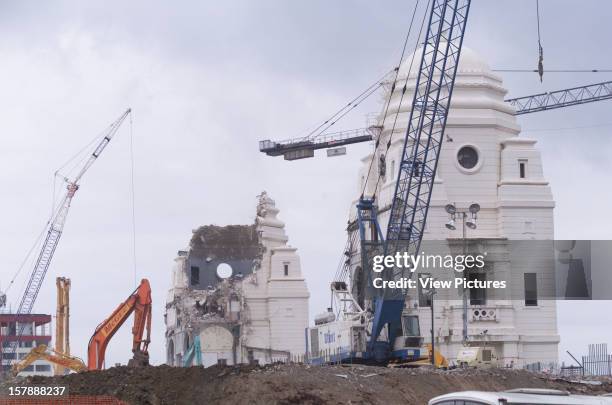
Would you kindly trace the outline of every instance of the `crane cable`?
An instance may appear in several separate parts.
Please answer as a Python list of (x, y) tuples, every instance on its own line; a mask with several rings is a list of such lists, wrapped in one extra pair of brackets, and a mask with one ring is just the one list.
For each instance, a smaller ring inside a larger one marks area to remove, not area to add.
[[(542, 72), (549, 73), (611, 73), (612, 69), (553, 69), (549, 70), (545, 70)], [(535, 72), (538, 73), (538, 69), (491, 69), (495, 72), (516, 73), (531, 73)]]
[[(414, 50), (408, 71), (399, 103), (398, 112), (395, 116), (392, 128), (389, 139), (387, 143), (385, 152), (383, 156), (383, 162), (386, 166), (386, 161), (392, 142), (398, 118), (399, 113), (405, 94), (410, 72), (413, 66), (417, 51), (418, 44), (419, 44), (422, 33), (427, 15), (427, 11), (429, 7), (429, 0), (422, 21), (417, 41), (417, 45)], [(376, 182), (374, 189), (374, 198), (376, 195), (380, 182), (382, 176), (380, 172)]]
[(383, 86), (387, 77), (398, 68), (394, 68), (386, 73), (375, 82), (369, 86), (361, 93), (350, 101), (343, 107), (308, 133), (303, 139), (306, 140), (311, 140), (322, 135), (342, 118), (353, 110), (373, 94), (381, 87)]
[[(393, 70), (385, 75), (385, 77), (394, 70), (396, 72), (392, 83), (381, 124), (384, 128), (384, 123), (386, 119), (399, 74), (399, 70), (404, 59), (405, 53), (410, 36), (420, 0), (417, 0), (413, 11), (409, 28), (404, 41), (399, 63)], [(334, 278), (337, 281), (344, 281), (349, 276), (345, 270), (347, 267), (343, 265), (347, 259), (346, 254), (350, 254), (349, 250), (351, 250), (356, 237), (356, 232), (349, 232), (347, 243), (345, 248), (341, 256)], [(375, 158), (377, 149), (380, 142), (380, 134), (375, 143), (375, 147), (372, 160), (371, 160), (361, 194), (361, 198), (363, 198), (368, 179), (372, 168), (372, 163)], [(415, 45), (418, 46), (422, 31), (425, 18), (424, 17), (419, 34)], [(429, 7), (430, 0), (428, 0), (426, 11)], [(414, 55), (410, 65), (411, 67), (414, 60)], [(397, 120), (397, 113), (394, 125)], [(405, 93), (406, 84), (403, 91)]]
[[(8, 284), (6, 289), (0, 293), (6, 295), (14, 284), (18, 276), (20, 275), (35, 249), (39, 246), (43, 236), (48, 229), (58, 208), (56, 205), (57, 187), (57, 178), (60, 177), (65, 181), (67, 180), (67, 175), (72, 172), (79, 163), (83, 162), (87, 155), (83, 153), (90, 148), (95, 142), (100, 140), (106, 133), (106, 129), (91, 139), (88, 143), (74, 154), (67, 160), (54, 172), (51, 211), (49, 217), (41, 231), (28, 251)], [(84, 157), (75, 163), (73, 168), (69, 169), (65, 176), (61, 171), (78, 158), (82, 153)], [(24, 280), (24, 286), (27, 281), (28, 280)]]
[(536, 10), (537, 22), (538, 44), (538, 50), (539, 54), (538, 63), (538, 73), (540, 78), (540, 82), (544, 81), (543, 80), (544, 69), (543, 64), (543, 49), (541, 44), (540, 21), (539, 0), (536, 0)]
[(131, 193), (132, 235), (133, 261), (134, 281), (135, 289), (138, 285), (137, 278), (137, 274), (136, 233), (136, 220), (135, 197), (135, 178), (134, 155), (134, 145), (133, 124), (133, 120), (132, 113), (130, 113), (129, 121), (130, 141), (130, 158), (131, 180), (130, 189)]
[[(422, 20), (414, 50), (406, 76), (397, 110), (394, 119), (390, 134), (383, 157), (383, 158), (386, 163), (386, 157), (389, 151), (392, 141), (402, 103), (407, 90), (407, 85), (414, 62), (422, 34), (427, 15), (431, 0), (428, 0)], [(361, 194), (361, 198), (363, 198), (366, 190), (373, 164), (376, 159), (376, 154), (380, 141), (381, 133), (376, 141), (375, 148), (373, 154), (364, 183)], [(400, 66), (402, 64), (415, 15), (418, 9), (419, 1), (417, 1), (415, 7), (412, 17), (408, 33), (405, 40), (400, 60)], [(390, 92), (388, 101), (383, 115), (382, 124), (383, 128), (387, 117), (389, 108), (399, 73), (399, 68), (397, 73)], [(374, 189), (373, 197), (375, 199), (381, 176), (380, 170)]]
[(46, 222), (45, 226), (37, 237), (34, 243), (29, 250), (15, 273), (9, 283), (6, 289), (1, 294), (6, 294), (10, 289), (13, 285), (16, 279), (19, 275), (27, 263), (28, 260), (34, 251), (37, 246), (39, 246), (43, 236), (47, 230), (48, 226), (52, 220), (50, 219)]

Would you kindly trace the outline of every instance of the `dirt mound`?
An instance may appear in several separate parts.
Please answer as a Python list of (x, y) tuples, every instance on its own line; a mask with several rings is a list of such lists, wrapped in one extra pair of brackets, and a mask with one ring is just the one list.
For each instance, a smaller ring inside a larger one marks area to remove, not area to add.
[(104, 371), (85, 372), (61, 377), (30, 377), (24, 382), (37, 385), (67, 385), (71, 395), (110, 395), (132, 404), (349, 404), (409, 404), (422, 405), (435, 396), (454, 391), (471, 390), (483, 390), (496, 391), (514, 388), (550, 388), (568, 390), (573, 392), (599, 394), (612, 391), (612, 381), (604, 381), (594, 385), (555, 379), (525, 371), (500, 369), (486, 370), (455, 370), (445, 371), (421, 369), (396, 369), (355, 365), (343, 366), (313, 367), (302, 365), (273, 365), (264, 367), (230, 367), (216, 366), (205, 369), (201, 367), (181, 368), (161, 366), (136, 369), (125, 367), (114, 367)]

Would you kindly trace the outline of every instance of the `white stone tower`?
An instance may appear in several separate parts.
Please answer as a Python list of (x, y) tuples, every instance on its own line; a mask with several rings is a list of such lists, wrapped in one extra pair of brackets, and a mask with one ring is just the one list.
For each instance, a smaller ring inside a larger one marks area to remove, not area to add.
[[(462, 240), (462, 228), (452, 231), (444, 227), (449, 218), (443, 207), (451, 202), (460, 210), (465, 210), (474, 202), (480, 204), (477, 229), (468, 229), (466, 237), (471, 240), (479, 239), (501, 252), (506, 249), (507, 241), (526, 239), (553, 240), (553, 197), (548, 183), (544, 177), (540, 153), (535, 147), (536, 141), (519, 137), (520, 129), (511, 106), (504, 102), (506, 91), (500, 77), (493, 73), (483, 59), (470, 49), (463, 47), (431, 202), (424, 239), (445, 241), (449, 244)], [(535, 303), (513, 297), (497, 297), (469, 306), (468, 317), (469, 340), (474, 344), (484, 341), (495, 348), (503, 363), (519, 365), (539, 361), (556, 361), (559, 338), (556, 323), (556, 305), (554, 301), (539, 300)], [(382, 164), (386, 169), (376, 192), (380, 224), (385, 232), (410, 110), (421, 51), (418, 50), (410, 73), (408, 69), (412, 56), (408, 57), (400, 69), (398, 83), (390, 101), (389, 112), (380, 135), (380, 145), (376, 155), (370, 154), (362, 159), (363, 165), (360, 173), (357, 197), (361, 194), (371, 160), (376, 158), (367, 184), (366, 195), (372, 195)], [(436, 343), (446, 357), (453, 359), (462, 344), (463, 306), (459, 297), (442, 295), (436, 299), (435, 328)], [(417, 297), (412, 297), (407, 307), (418, 311), (421, 323), (421, 334), (430, 342), (430, 307)], [(529, 271), (506, 262), (494, 264), (497, 275)], [(391, 147), (383, 164), (379, 161), (391, 136)], [(402, 86), (408, 74), (407, 91), (399, 109)], [(473, 316), (476, 309), (478, 313), (495, 314), (489, 317)], [(391, 135), (391, 126), (398, 115), (395, 131)], [(355, 218), (354, 204), (351, 208), (351, 218)]]
[[(287, 244), (288, 238), (285, 232), (285, 224), (277, 218), (278, 211), (274, 201), (265, 192), (260, 195), (257, 210), (256, 227), (263, 250), (259, 269), (243, 282), (245, 305), (248, 318), (248, 330), (244, 335), (244, 347), (251, 352), (252, 356), (266, 363), (270, 361), (269, 356), (281, 358), (283, 350), (293, 355), (301, 355), (305, 352), (304, 334), (308, 324), (308, 304), (309, 294), (306, 283), (301, 271), (300, 259), (295, 248)], [(273, 348), (275, 352), (265, 353), (264, 348)]]

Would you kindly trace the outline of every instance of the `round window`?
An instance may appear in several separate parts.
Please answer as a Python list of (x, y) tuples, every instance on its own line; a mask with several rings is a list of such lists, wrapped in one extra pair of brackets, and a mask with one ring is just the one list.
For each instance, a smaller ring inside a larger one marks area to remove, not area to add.
[(475, 148), (469, 146), (465, 146), (460, 148), (457, 154), (457, 159), (460, 165), (465, 169), (473, 169), (477, 165), (478, 161), (478, 153)]
[(217, 275), (220, 279), (224, 279), (228, 278), (232, 275), (233, 271), (231, 266), (229, 264), (225, 263), (220, 263), (217, 267), (216, 271)]

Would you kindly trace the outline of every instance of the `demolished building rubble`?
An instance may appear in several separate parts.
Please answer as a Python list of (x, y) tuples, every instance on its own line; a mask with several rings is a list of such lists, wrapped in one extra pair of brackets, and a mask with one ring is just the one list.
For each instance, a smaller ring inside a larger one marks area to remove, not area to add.
[(193, 231), (188, 250), (178, 251), (172, 276), (172, 285), (168, 293), (165, 311), (167, 364), (177, 366), (190, 365), (190, 358), (185, 362), (185, 356), (197, 335), (200, 339), (203, 365), (253, 363), (266, 364), (304, 354), (304, 332), (308, 325), (308, 304), (309, 292), (301, 271), (300, 259), (296, 248), (289, 246), (284, 223), (277, 218), (278, 211), (273, 200), (264, 191), (258, 198), (256, 219), (254, 225), (203, 226)]

